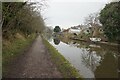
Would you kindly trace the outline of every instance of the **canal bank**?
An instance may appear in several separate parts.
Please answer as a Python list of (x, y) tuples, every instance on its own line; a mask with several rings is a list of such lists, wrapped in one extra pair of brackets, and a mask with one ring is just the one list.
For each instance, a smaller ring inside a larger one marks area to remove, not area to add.
[(101, 44), (105, 45), (116, 46), (120, 46), (120, 44), (116, 43), (109, 42), (101, 41), (94, 42), (89, 40), (87, 41), (83, 39), (74, 38), (70, 38), (70, 39), (80, 41), (91, 43)]
[(53, 38), (49, 40), (49, 43), (56, 48), (61, 55), (65, 57), (65, 59), (66, 59), (78, 70), (80, 75), (84, 77), (82, 78), (118, 78), (118, 53), (119, 55), (118, 51), (118, 47), (106, 45), (100, 44), (93, 44), (81, 41), (72, 40), (68, 40), (64, 39), (62, 40), (58, 38), (54, 38), (53, 36)]
[(80, 76), (80, 75), (77, 70), (77, 69), (74, 68), (73, 65), (70, 64), (69, 61), (68, 61), (55, 49), (47, 40), (43, 39), (43, 41), (45, 45), (49, 52), (50, 52), (52, 61), (54, 62), (58, 69), (60, 71), (64, 78), (80, 78), (82, 80), (82, 76)]

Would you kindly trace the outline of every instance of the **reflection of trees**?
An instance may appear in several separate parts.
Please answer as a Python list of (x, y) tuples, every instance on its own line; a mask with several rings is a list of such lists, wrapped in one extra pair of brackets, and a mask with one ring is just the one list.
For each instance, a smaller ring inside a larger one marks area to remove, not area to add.
[[(82, 61), (84, 65), (88, 68), (98, 77), (108, 76), (111, 77), (109, 76), (113, 77), (112, 76), (117, 76), (116, 73), (115, 69), (116, 70), (117, 70), (116, 66), (117, 60), (115, 56), (117, 56), (114, 54), (117, 54), (116, 51), (114, 51), (107, 49), (109, 50), (103, 49), (104, 48), (97, 50), (99, 49), (91, 48), (87, 49), (83, 48), (82, 52), (83, 52), (81, 56), (82, 56)], [(113, 72), (114, 72), (114, 75), (112, 74), (108, 74), (112, 72)], [(106, 69), (109, 65), (109, 67), (106, 71)], [(106, 73), (105, 74), (105, 75), (102, 74)]]
[[(116, 71), (115, 71), (112, 70), (114, 70), (118, 69), (116, 68), (116, 64), (118, 59), (118, 53), (119, 55), (118, 48), (117, 46), (111, 46), (103, 44), (88, 43), (83, 41), (69, 40), (71, 39), (67, 40), (64, 39), (62, 40), (61, 41), (71, 46), (79, 48), (82, 50), (81, 57), (82, 57), (82, 61), (83, 65), (92, 71), (95, 75), (95, 77), (99, 77), (102, 76), (103, 78), (105, 72), (105, 76), (116, 76)], [(112, 71), (114, 72), (113, 73), (115, 74), (110, 74), (108, 73), (112, 73)], [(108, 69), (106, 70), (107, 67), (109, 67)], [(108, 66), (113, 66), (111, 67)], [(91, 45), (93, 46), (90, 46)], [(111, 54), (108, 54), (109, 53)], [(112, 62), (114, 63), (111, 63)]]
[(107, 52), (106, 53), (103, 60), (102, 61), (100, 65), (101, 66), (98, 66), (96, 70), (94, 72), (96, 78), (118, 78), (118, 74), (117, 69), (118, 71), (117, 67), (118, 69), (118, 59), (117, 61), (112, 53), (114, 52), (109, 51)]
[[(101, 61), (104, 57), (104, 52), (103, 54), (104, 51), (101, 52), (101, 48), (97, 47), (92, 47), (88, 46), (91, 44), (83, 41), (81, 41), (69, 40), (68, 43), (71, 47), (72, 46), (82, 49), (82, 54), (81, 52), (82, 60), (83, 64), (93, 72), (94, 72), (97, 67), (98, 66), (99, 66)], [(64, 42), (68, 42), (66, 41), (64, 40)]]
[(60, 39), (56, 38), (52, 39), (54, 40), (54, 44), (57, 45), (60, 43)]
[(89, 68), (93, 73), (95, 71), (96, 67), (100, 65), (101, 57), (100, 55), (97, 55), (95, 51), (92, 51), (84, 49), (81, 51), (83, 52), (82, 55), (82, 61), (87, 68)]

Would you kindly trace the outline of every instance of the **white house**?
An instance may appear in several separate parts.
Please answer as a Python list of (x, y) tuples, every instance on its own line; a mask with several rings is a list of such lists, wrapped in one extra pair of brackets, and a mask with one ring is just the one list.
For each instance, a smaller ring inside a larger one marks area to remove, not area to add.
[(80, 33), (81, 29), (71, 29), (70, 28), (69, 33), (73, 33), (74, 35), (74, 33), (78, 35)]

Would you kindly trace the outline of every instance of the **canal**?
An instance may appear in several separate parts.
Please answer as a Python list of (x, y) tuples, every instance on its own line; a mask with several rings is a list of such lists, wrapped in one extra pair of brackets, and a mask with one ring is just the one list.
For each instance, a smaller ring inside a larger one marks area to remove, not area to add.
[(49, 40), (49, 43), (53, 45), (69, 62), (76, 68), (81, 76), (83, 76), (83, 78), (118, 78), (118, 50), (117, 46), (112, 46), (104, 45), (100, 45), (93, 43), (82, 42), (73, 40), (65, 40), (63, 39), (61, 40), (57, 38), (56, 38)]

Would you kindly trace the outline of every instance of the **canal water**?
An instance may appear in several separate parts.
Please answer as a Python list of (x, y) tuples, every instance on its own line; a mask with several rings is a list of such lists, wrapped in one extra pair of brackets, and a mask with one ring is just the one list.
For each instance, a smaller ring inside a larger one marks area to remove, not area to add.
[(64, 56), (71, 64), (72, 65), (78, 70), (80, 75), (84, 77), (82, 78), (118, 78), (118, 52), (117, 47), (114, 46), (100, 45), (93, 43), (82, 42), (78, 41), (70, 40), (60, 40), (56, 38), (49, 41), (50, 45), (51, 44)]

